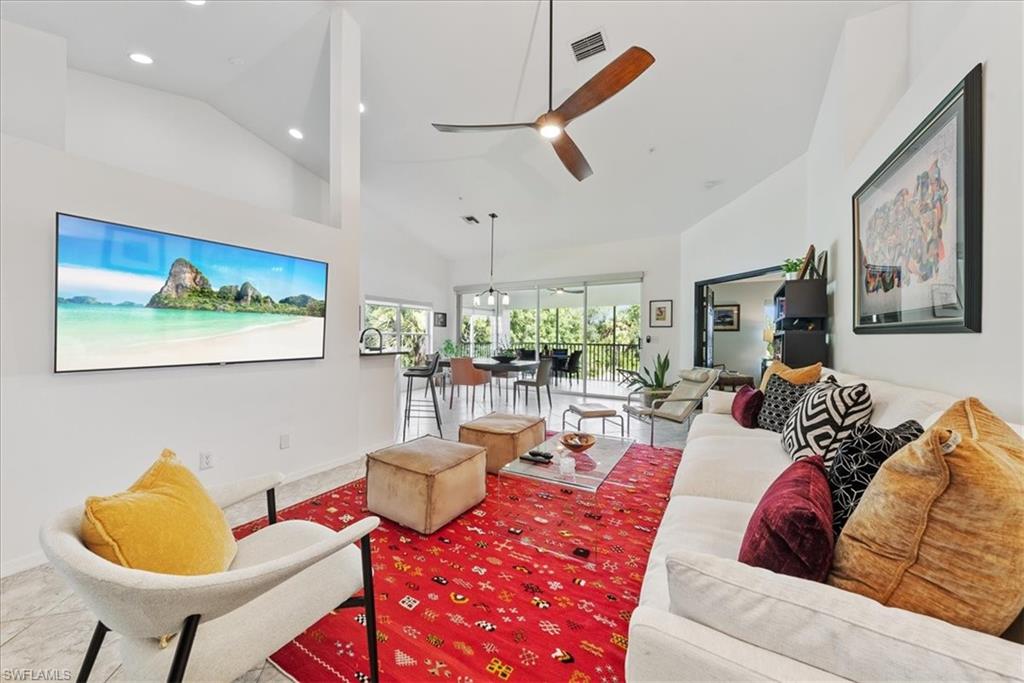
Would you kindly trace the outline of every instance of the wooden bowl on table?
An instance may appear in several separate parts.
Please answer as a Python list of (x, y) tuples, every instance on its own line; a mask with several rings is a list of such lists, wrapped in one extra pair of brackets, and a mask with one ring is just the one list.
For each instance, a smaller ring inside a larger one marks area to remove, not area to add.
[(559, 441), (565, 448), (574, 453), (581, 453), (593, 446), (596, 442), (596, 438), (590, 434), (577, 432), (567, 432), (560, 437)]

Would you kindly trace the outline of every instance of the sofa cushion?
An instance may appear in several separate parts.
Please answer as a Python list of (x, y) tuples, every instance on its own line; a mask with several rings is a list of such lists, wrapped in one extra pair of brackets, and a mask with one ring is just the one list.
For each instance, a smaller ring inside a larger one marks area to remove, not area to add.
[(838, 539), (830, 583), (890, 605), (933, 616), (965, 627), (997, 635), (1004, 632), (1024, 606), (1024, 464), (1024, 440), (974, 397), (955, 403), (929, 431), (884, 462)]
[(812, 384), (818, 382), (821, 376), (822, 370), (822, 363), (819, 362), (809, 366), (796, 368), (792, 368), (781, 362), (776, 360), (769, 365), (762, 378), (759, 387), (760, 391), (765, 391), (772, 376), (779, 376), (794, 384)]
[(841, 387), (831, 377), (809, 388), (787, 418), (783, 431), (783, 444), (793, 459), (817, 455), (823, 455), (826, 465), (830, 464), (841, 443), (857, 425), (865, 423), (870, 419), (872, 411), (871, 393), (865, 383)]
[(732, 403), (735, 397), (735, 393), (720, 390), (710, 389), (705, 396), (702, 402), (701, 410), (703, 414), (723, 414), (727, 415), (731, 414)]
[(758, 416), (758, 427), (782, 434), (786, 422), (794, 408), (798, 405), (803, 396), (812, 384), (797, 384), (787, 381), (778, 375), (774, 375), (769, 379), (766, 389), (764, 390), (765, 398)]
[(757, 428), (757, 418), (764, 401), (764, 393), (749, 386), (743, 386), (736, 394), (731, 409), (732, 416), (739, 425), (746, 429)]
[(865, 490), (883, 462), (902, 447), (921, 436), (924, 430), (919, 423), (913, 420), (909, 420), (893, 429), (886, 429), (869, 424), (863, 424), (856, 427), (840, 446), (830, 466), (826, 470), (833, 506), (833, 532), (837, 537), (861, 499)]
[(736, 558), (744, 531), (754, 506), (746, 503), (693, 496), (679, 496), (670, 500), (652, 546), (638, 603), (667, 610), (669, 602), (665, 563), (665, 559), (669, 553), (683, 549), (729, 558)]
[[(771, 431), (758, 428), (746, 429), (737, 424), (731, 413), (731, 407), (723, 414), (717, 414), (701, 413), (694, 418), (687, 435), (687, 444), (705, 436), (725, 436), (770, 438), (778, 442), (778, 435)], [(781, 444), (778, 450), (782, 451)]]
[[(792, 462), (782, 448), (777, 435), (769, 433), (769, 437), (752, 437), (705, 436), (688, 444), (674, 481), (671, 495), (693, 495), (739, 501), (754, 505), (758, 503), (768, 487)], [(743, 431), (739, 426), (734, 424), (735, 429)]]
[(705, 554), (681, 551), (670, 553), (666, 562), (672, 612), (744, 641), (851, 680), (871, 681), (894, 680), (940, 681), (991, 680), (1020, 680), (1022, 675), (1021, 646), (907, 611), (884, 606), (860, 595)]
[(822, 456), (813, 456), (795, 462), (772, 483), (755, 509), (748, 524), (738, 556), (739, 561), (779, 573), (817, 581), (825, 581), (831, 565), (833, 545), (831, 497), (824, 470), (824, 462)]

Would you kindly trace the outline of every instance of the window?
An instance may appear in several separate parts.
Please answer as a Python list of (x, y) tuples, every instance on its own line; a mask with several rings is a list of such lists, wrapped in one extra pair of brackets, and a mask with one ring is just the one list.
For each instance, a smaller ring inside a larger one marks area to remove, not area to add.
[(382, 345), (385, 350), (395, 351), (399, 350), (409, 352), (402, 360), (403, 366), (408, 366), (424, 355), (432, 352), (432, 310), (429, 305), (415, 304), (375, 299), (367, 299), (364, 308), (364, 327), (377, 327), (382, 333)]

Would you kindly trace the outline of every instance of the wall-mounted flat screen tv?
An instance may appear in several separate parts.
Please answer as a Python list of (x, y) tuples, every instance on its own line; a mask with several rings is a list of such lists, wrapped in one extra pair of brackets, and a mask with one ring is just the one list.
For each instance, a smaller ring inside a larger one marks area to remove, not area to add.
[(60, 213), (57, 214), (55, 372), (66, 372), (324, 358), (326, 296), (328, 268), (327, 263)]

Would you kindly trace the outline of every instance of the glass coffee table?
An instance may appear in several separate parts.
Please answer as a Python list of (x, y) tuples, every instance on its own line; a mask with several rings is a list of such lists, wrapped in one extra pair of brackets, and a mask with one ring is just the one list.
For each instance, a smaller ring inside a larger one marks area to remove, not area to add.
[[(595, 435), (596, 444), (581, 454), (574, 454), (560, 444), (559, 439), (564, 432), (559, 432), (532, 450), (539, 450), (549, 452), (555, 456), (550, 463), (536, 463), (518, 458), (504, 466), (497, 474), (539, 480), (593, 492), (597, 490), (633, 443), (633, 439), (610, 436)], [(572, 458), (577, 462), (575, 474), (561, 475), (558, 462), (560, 456)]]

